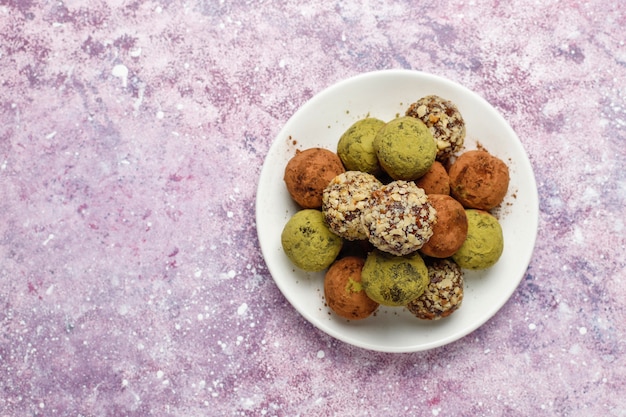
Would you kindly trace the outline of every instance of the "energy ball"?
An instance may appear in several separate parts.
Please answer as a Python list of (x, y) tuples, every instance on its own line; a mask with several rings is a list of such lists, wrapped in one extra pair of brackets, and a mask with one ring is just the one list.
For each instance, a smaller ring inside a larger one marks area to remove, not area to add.
[(509, 171), (507, 166), (503, 161), (483, 150), (473, 150), (465, 152), (458, 157), (450, 167), (449, 172), (451, 191), (451, 195), (467, 208), (490, 210), (502, 202), (507, 192), (509, 183)]
[(466, 134), (466, 129), (463, 117), (454, 103), (435, 95), (430, 95), (419, 99), (416, 103), (411, 104), (406, 112), (406, 116), (414, 117), (424, 122), (429, 129), (436, 144), (437, 152), (436, 159), (445, 163), (457, 152), (462, 148)]
[(325, 274), (324, 283), (324, 292), (326, 303), (331, 310), (341, 317), (352, 320), (360, 320), (368, 317), (378, 308), (379, 304), (368, 297), (363, 288), (361, 281), (361, 272), (365, 262), (363, 258), (351, 256), (337, 260), (333, 263)]
[(432, 226), (433, 234), (420, 250), (425, 255), (437, 258), (446, 258), (453, 255), (461, 246), (465, 241), (468, 231), (468, 222), (465, 210), (461, 204), (453, 198), (447, 195), (435, 194), (428, 195), (429, 203), (436, 209), (437, 217), (437, 222)]
[(429, 284), (422, 295), (407, 304), (407, 309), (418, 318), (428, 320), (437, 320), (449, 316), (460, 307), (463, 299), (464, 278), (462, 270), (454, 261), (447, 259), (439, 259), (431, 261), (427, 261), (426, 264), (428, 270)]
[(389, 176), (395, 180), (414, 180), (424, 175), (430, 168), (435, 159), (437, 149), (431, 133), (427, 126), (421, 121), (412, 117), (403, 116), (392, 120), (385, 124), (378, 132), (374, 140), (374, 146), (380, 165)]
[(388, 306), (404, 306), (421, 295), (429, 284), (427, 267), (420, 255), (416, 253), (410, 256), (399, 257), (381, 251), (375, 250), (368, 255), (362, 270), (361, 281), (364, 289), (369, 298), (380, 304)]
[(432, 205), (428, 202), (428, 198), (424, 191), (412, 182), (399, 180), (391, 182), (372, 192), (369, 202), (362, 215), (370, 243), (382, 251), (399, 256), (407, 255), (421, 248), (433, 234), (433, 226), (436, 221), (436, 212)]
[(323, 192), (322, 201), (322, 211), (326, 221), (331, 230), (338, 235), (348, 240), (365, 240), (368, 236), (362, 221), (362, 214), (372, 193), (383, 185), (377, 178), (368, 173), (356, 171), (347, 171), (332, 179)]
[(320, 208), (322, 204), (322, 194), (324, 189), (333, 178), (346, 170), (345, 169), (339, 157), (333, 152), (323, 148), (310, 148), (303, 151), (296, 151), (296, 155), (289, 160), (285, 168), (284, 179), (287, 189), (294, 201), (303, 208), (314, 209)]
[(432, 194), (441, 194), (450, 195), (450, 182), (448, 174), (444, 166), (439, 161), (435, 161), (425, 175), (416, 180), (415, 179), (415, 184), (424, 190), (427, 195)]
[(372, 174), (377, 174), (381, 170), (373, 144), (376, 134), (386, 123), (379, 119), (369, 117), (356, 122), (340, 137), (337, 148), (337, 153), (347, 170), (360, 171)]
[(466, 212), (468, 223), (468, 233), (464, 243), (452, 257), (452, 258), (461, 268), (473, 270), (485, 269), (494, 265), (498, 260), (503, 252), (504, 242), (502, 230), (501, 226), (496, 218), (488, 212), (482, 210), (467, 209)]
[(284, 227), (281, 236), (281, 241), (284, 252), (294, 265), (305, 271), (320, 271), (328, 268), (337, 257), (343, 245), (343, 240), (329, 229), (320, 210), (312, 209), (304, 209), (295, 213), (288, 221)]

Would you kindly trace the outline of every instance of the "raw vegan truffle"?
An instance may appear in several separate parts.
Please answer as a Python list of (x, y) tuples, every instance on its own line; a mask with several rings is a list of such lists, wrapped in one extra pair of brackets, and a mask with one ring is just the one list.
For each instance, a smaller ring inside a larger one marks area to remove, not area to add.
[(432, 226), (436, 221), (436, 211), (428, 201), (428, 198), (422, 189), (418, 187), (412, 182), (398, 180), (385, 185), (372, 193), (367, 207), (363, 213), (363, 221), (367, 231), (369, 241), (378, 249), (398, 256), (407, 255), (421, 248), (433, 234)]
[(423, 294), (416, 299), (408, 303), (407, 309), (417, 317), (421, 319), (430, 320), (437, 320), (449, 316), (460, 307), (463, 299), (464, 279), (463, 273), (460, 267), (453, 261), (449, 259), (438, 259), (425, 262), (428, 269), (429, 283)]
[(461, 204), (453, 198), (447, 195), (435, 194), (428, 195), (429, 203), (436, 209), (437, 217), (437, 222), (432, 226), (433, 234), (420, 250), (425, 255), (437, 258), (445, 258), (453, 255), (461, 246), (466, 238), (468, 230), (468, 222), (465, 210)]
[(378, 160), (373, 144), (376, 134), (386, 123), (380, 119), (368, 117), (355, 122), (351, 127), (346, 130), (339, 140), (337, 148), (337, 153), (347, 170), (360, 171), (375, 174), (379, 173), (381, 169)]
[(374, 145), (380, 165), (389, 176), (395, 180), (414, 180), (425, 174), (430, 168), (435, 159), (437, 150), (431, 132), (423, 122), (415, 118), (404, 116), (392, 120), (385, 124), (378, 132), (374, 140)]
[(485, 269), (494, 265), (499, 259), (503, 251), (504, 245), (503, 235), (501, 226), (496, 218), (488, 212), (482, 210), (467, 209), (466, 212), (468, 223), (468, 233), (464, 243), (452, 257), (452, 258), (461, 268), (473, 270)]
[(357, 171), (348, 171), (335, 177), (323, 191), (322, 210), (326, 221), (332, 231), (338, 235), (348, 240), (365, 240), (368, 236), (362, 221), (362, 214), (372, 193), (383, 185), (377, 178), (370, 174)]
[(369, 316), (378, 308), (379, 304), (368, 297), (363, 288), (361, 281), (361, 272), (365, 262), (363, 258), (351, 256), (337, 260), (333, 263), (325, 274), (324, 283), (324, 289), (325, 299), (328, 307), (341, 317), (352, 320), (356, 320), (363, 319)]
[(437, 147), (437, 160), (445, 163), (457, 152), (462, 148), (466, 134), (465, 124), (462, 116), (455, 104), (436, 95), (429, 95), (410, 105), (405, 115), (417, 118), (425, 123), (429, 128)]
[(295, 213), (288, 221), (283, 229), (281, 236), (281, 241), (284, 252), (295, 266), (306, 271), (320, 271), (329, 267), (337, 257), (343, 245), (343, 240), (329, 229), (320, 210), (312, 209), (304, 209)]
[(399, 257), (381, 251), (375, 250), (368, 255), (362, 270), (361, 281), (367, 295), (373, 300), (383, 305), (392, 306), (404, 306), (421, 295), (429, 283), (427, 267), (418, 253), (408, 256)]
[(432, 165), (428, 172), (414, 182), (416, 185), (424, 190), (426, 194), (441, 194), (450, 195), (450, 183), (448, 174), (444, 166), (439, 161), (435, 161)]
[(322, 204), (322, 194), (324, 189), (333, 178), (345, 170), (338, 156), (333, 152), (323, 148), (310, 148), (303, 151), (296, 151), (296, 155), (289, 160), (285, 169), (284, 179), (288, 192), (298, 205), (304, 208), (320, 208)]
[(507, 166), (503, 161), (483, 150), (473, 150), (462, 153), (450, 167), (449, 172), (451, 191), (451, 195), (467, 208), (473, 208), (487, 210), (494, 208), (502, 202), (507, 192), (509, 183), (509, 171)]

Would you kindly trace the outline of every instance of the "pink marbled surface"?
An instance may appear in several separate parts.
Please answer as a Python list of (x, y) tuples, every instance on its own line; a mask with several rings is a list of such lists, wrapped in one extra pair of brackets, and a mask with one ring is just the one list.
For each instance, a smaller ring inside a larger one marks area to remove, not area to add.
[[(436, 5), (432, 2), (282, 1), (73, 1), (1, 0), (0, 15), (0, 416), (202, 416), (206, 415), (285, 416), (419, 416), (626, 416), (626, 271), (625, 267), (626, 123), (626, 3), (594, 1), (467, 1)], [(340, 343), (312, 327), (286, 302), (267, 271), (257, 243), (254, 212), (257, 179), (270, 143), (291, 114), (315, 93), (348, 76), (384, 68), (418, 69), (447, 77), (480, 93), (502, 112), (521, 138), (536, 172), (540, 198), (540, 228), (534, 257), (518, 290), (498, 314), (474, 333), (448, 346), (422, 353), (390, 354), (367, 351)]]

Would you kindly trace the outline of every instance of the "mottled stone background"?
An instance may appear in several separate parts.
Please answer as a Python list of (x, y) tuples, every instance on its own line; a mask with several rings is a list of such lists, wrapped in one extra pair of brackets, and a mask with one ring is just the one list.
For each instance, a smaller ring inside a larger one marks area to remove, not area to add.
[[(192, 0), (188, 1), (116, 0), (72, 1), (0, 0), (0, 416), (402, 416), (626, 416), (626, 270), (625, 265), (626, 167), (626, 3), (618, 1), (398, 1)], [(534, 257), (518, 290), (501, 311), (483, 327), (453, 344), (423, 353), (385, 354), (354, 348), (313, 329), (284, 299), (266, 269), (257, 241), (254, 208), (257, 179), (270, 143), (291, 114), (317, 92), (342, 79), (362, 72), (388, 68), (416, 69), (447, 77), (477, 91), (499, 109), (520, 136), (535, 170), (540, 196), (540, 228)]]

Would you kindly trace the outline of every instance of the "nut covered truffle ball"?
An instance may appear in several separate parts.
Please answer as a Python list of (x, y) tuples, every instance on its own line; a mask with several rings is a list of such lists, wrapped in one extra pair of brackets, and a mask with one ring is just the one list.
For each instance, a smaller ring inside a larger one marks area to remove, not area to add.
[(444, 163), (448, 161), (451, 157), (462, 148), (466, 134), (464, 119), (455, 104), (436, 95), (430, 95), (420, 99), (411, 105), (406, 112), (406, 116), (414, 117), (424, 122), (431, 132), (437, 148), (437, 154), (436, 159)]
[(284, 179), (287, 189), (294, 201), (303, 208), (315, 209), (321, 208), (322, 202), (322, 194), (324, 189), (333, 178), (345, 170), (339, 157), (335, 153), (323, 148), (310, 148), (303, 151), (296, 151), (296, 155), (290, 159), (285, 168)]
[(369, 316), (378, 308), (379, 304), (368, 297), (363, 288), (361, 281), (361, 274), (365, 261), (362, 257), (349, 256), (344, 258), (339, 259), (333, 263), (325, 274), (324, 283), (324, 291), (326, 303), (331, 310), (341, 317), (352, 320), (358, 320), (363, 319)]
[(486, 210), (494, 208), (502, 202), (507, 192), (509, 183), (509, 171), (507, 166), (503, 161), (483, 150), (473, 150), (465, 152), (458, 157), (450, 167), (449, 171), (451, 195), (467, 208)]
[(413, 182), (398, 180), (385, 185), (372, 193), (368, 205), (363, 214), (363, 221), (367, 231), (370, 243), (382, 251), (399, 256), (407, 255), (421, 248), (433, 234), (432, 226), (436, 221), (436, 211), (428, 201), (428, 197), (421, 188), (417, 187)]
[(468, 231), (468, 222), (465, 210), (461, 204), (453, 198), (447, 195), (433, 194), (428, 196), (430, 204), (434, 207), (437, 213), (437, 222), (432, 226), (433, 234), (429, 240), (424, 244), (420, 250), (425, 255), (437, 258), (445, 258), (453, 255), (461, 246), (465, 241)]
[(348, 171), (335, 177), (323, 191), (322, 204), (322, 210), (326, 221), (331, 230), (338, 235), (348, 240), (365, 240), (368, 236), (362, 221), (362, 214), (372, 193), (383, 185), (377, 178), (368, 173), (356, 171)]
[(407, 304), (407, 309), (418, 318), (428, 320), (436, 320), (449, 316), (460, 307), (463, 299), (464, 276), (460, 267), (454, 261), (447, 259), (439, 259), (431, 261), (427, 261), (426, 264), (428, 270), (429, 284), (422, 295)]

